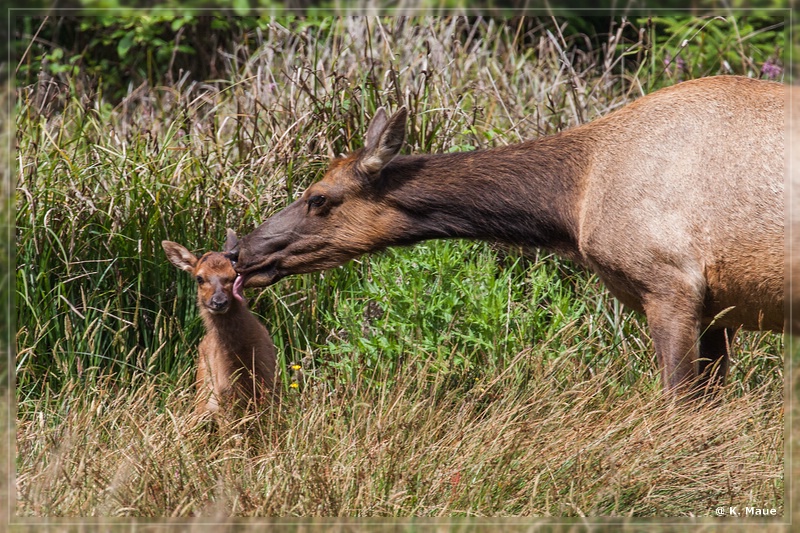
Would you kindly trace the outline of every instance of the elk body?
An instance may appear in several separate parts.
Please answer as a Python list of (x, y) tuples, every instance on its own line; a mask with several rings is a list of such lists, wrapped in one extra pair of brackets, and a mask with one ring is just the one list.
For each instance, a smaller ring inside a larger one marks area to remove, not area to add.
[(513, 145), (465, 153), (398, 156), (405, 137), (406, 110), (402, 108), (389, 118), (379, 109), (367, 130), (364, 148), (332, 161), (323, 179), (309, 187), (300, 198), (247, 235), (230, 254), (246, 286), (266, 286), (287, 275), (332, 268), (362, 254), (396, 245), (407, 245), (428, 239), (457, 238), (479, 239), (549, 249), (594, 270), (609, 289), (623, 304), (646, 315), (666, 390), (677, 394), (688, 387), (721, 384), (727, 371), (730, 339), (737, 328), (784, 330), (784, 193), (787, 86), (775, 83), (725, 75), (689, 81), (654, 92), (600, 119), (553, 135)]
[[(171, 241), (162, 241), (162, 245), (169, 259), (175, 266), (192, 274), (198, 283), (198, 307), (207, 333), (200, 343), (197, 362), (196, 385), (197, 395), (195, 409), (196, 414), (211, 413), (226, 413), (237, 403), (258, 402), (271, 394), (274, 389), (276, 358), (275, 349), (268, 331), (250, 312), (242, 296), (241, 281), (228, 258), (222, 252), (209, 252), (198, 258), (184, 247)], [(225, 250), (229, 251), (236, 243), (236, 234), (228, 230)]]

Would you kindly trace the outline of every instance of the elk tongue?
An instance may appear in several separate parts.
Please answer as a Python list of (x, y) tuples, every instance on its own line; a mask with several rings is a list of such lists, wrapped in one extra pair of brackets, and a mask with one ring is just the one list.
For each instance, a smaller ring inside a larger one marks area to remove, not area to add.
[(243, 276), (239, 275), (238, 274), (234, 282), (233, 289), (233, 294), (235, 298), (241, 302), (244, 302), (243, 291)]

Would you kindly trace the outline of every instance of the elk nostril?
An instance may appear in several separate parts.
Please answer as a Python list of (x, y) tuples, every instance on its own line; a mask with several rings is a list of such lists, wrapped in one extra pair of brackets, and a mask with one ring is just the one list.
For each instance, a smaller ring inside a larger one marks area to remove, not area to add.
[(225, 296), (219, 297), (214, 296), (211, 300), (210, 303), (213, 308), (218, 309), (225, 307), (228, 303), (228, 299)]

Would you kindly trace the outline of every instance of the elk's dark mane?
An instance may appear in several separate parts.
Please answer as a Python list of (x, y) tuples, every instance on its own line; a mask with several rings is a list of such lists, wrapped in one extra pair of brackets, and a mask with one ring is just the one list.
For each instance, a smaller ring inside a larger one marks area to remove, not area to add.
[(589, 159), (581, 145), (563, 134), (515, 145), (478, 151), (443, 154), (398, 156), (383, 169), (373, 193), (406, 214), (415, 223), (396, 232), (391, 244), (410, 244), (428, 239), (456, 237), (499, 241), (510, 244), (539, 247), (562, 251), (577, 251), (578, 223), (577, 202), (582, 186), (576, 179)]

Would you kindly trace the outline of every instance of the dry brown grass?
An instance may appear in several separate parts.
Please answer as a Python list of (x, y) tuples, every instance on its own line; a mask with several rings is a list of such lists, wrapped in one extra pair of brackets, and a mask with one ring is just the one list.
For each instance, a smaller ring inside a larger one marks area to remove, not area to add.
[(608, 393), (609, 369), (589, 379), (555, 385), (546, 377), (562, 371), (554, 366), (522, 386), (507, 374), (489, 384), (479, 384), (467, 394), (439, 383), (421, 383), (413, 371), (398, 377), (398, 383), (382, 390), (355, 383), (333, 391), (315, 384), (275, 408), (226, 427), (195, 424), (190, 416), (191, 389), (166, 394), (163, 408), (154, 409), (153, 399), (164, 395), (163, 384), (146, 378), (123, 388), (109, 378), (88, 392), (78, 382), (63, 392), (72, 398), (64, 412), (40, 411), (17, 425), (19, 514), (25, 516), (122, 516), (225, 517), (232, 516), (449, 517), (713, 516), (716, 505), (773, 507), (780, 516), (783, 512), (783, 399), (774, 382), (745, 395), (690, 409), (666, 401), (659, 391), (638, 387), (621, 398)]

